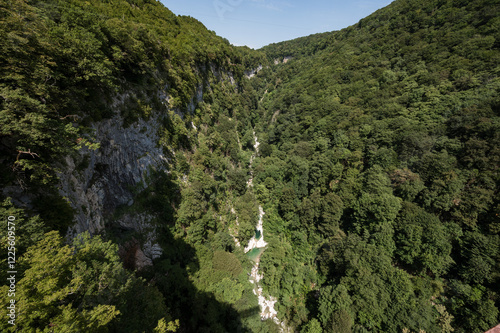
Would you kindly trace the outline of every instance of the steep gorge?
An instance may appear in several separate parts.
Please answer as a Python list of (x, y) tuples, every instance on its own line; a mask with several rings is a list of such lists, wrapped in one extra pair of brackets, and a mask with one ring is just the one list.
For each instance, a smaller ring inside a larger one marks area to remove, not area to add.
[[(84, 1), (15, 1), (1, 2), (0, 107), (1, 217), (14, 216), (20, 221), (18, 255), (23, 264), (18, 283), (18, 304), (28, 309), (17, 323), (22, 331), (53, 328), (75, 333), (89, 327), (96, 332), (331, 332), (483, 332), (499, 321), (499, 196), (499, 17), (497, 1), (397, 1), (343, 31), (319, 34), (267, 46), (261, 50), (234, 47), (190, 17), (176, 16), (155, 0)], [(15, 329), (0, 321), (0, 329), (7, 332)], [(66, 237), (60, 241), (53, 230)], [(7, 307), (1, 302), (2, 317)]]

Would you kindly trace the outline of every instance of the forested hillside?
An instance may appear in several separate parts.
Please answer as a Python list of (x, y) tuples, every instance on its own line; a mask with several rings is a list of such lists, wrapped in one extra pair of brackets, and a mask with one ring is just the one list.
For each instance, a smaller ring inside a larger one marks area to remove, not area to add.
[(320, 34), (268, 46), (263, 49), (271, 60), (292, 57), (286, 64), (280, 64), (258, 77), (265, 93), (259, 108), (259, 130), (262, 141), (260, 158), (256, 163), (257, 198), (265, 203), (269, 223), (276, 237), (261, 258), (265, 286), (280, 297), (283, 312), (295, 323), (308, 322), (302, 332), (330, 331), (335, 332), (363, 331), (400, 332), (406, 328), (414, 332), (483, 332), (498, 323), (499, 234), (500, 82), (499, 1), (396, 1), (353, 26), (338, 32)]
[(228, 232), (228, 226), (239, 213), (241, 243), (249, 240), (257, 222), (255, 197), (250, 193), (244, 196), (248, 162), (251, 152), (245, 153), (242, 148), (252, 147), (251, 111), (256, 99), (247, 87), (243, 71), (266, 61), (264, 54), (245, 48), (235, 48), (193, 18), (176, 16), (157, 1), (58, 1), (9, 1), (0, 1), (0, 96), (1, 203), (2, 267), (6, 268), (9, 242), (7, 220), (15, 218), (17, 273), (15, 297), (7, 297), (9, 288), (7, 269), (2, 269), (1, 316), (7, 318), (9, 300), (16, 300), (17, 316), (14, 327), (5, 320), (0, 321), (1, 331), (44, 332), (151, 332), (220, 332), (255, 331), (271, 324), (261, 321), (256, 298), (247, 276), (251, 264), (242, 251), (233, 253), (235, 242)]
[[(1, 247), (0, 328), (6, 332), (418, 332), (483, 332), (499, 323), (500, 247), (500, 3), (496, 0), (397, 0), (347, 29), (304, 37), (255, 50), (232, 46), (192, 17), (177, 16), (155, 0), (11, 0), (0, 0), (0, 188)], [(263, 236), (255, 229), (261, 219), (267, 245), (255, 255), (244, 250), (248, 243)], [(15, 235), (15, 296), (8, 296), (12, 285), (7, 264)], [(262, 306), (259, 292), (277, 301), (273, 308)], [(16, 307), (15, 327), (6, 318), (13, 299)], [(15, 221), (15, 230), (9, 234), (8, 221)]]

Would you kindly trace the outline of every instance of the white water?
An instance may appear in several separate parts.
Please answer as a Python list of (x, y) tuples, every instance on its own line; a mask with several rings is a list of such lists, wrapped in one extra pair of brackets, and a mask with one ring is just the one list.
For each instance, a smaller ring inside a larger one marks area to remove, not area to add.
[(256, 229), (260, 235), (260, 238), (256, 239), (255, 234), (254, 236), (249, 242), (247, 246), (246, 248), (245, 246), (244, 252), (246, 253), (255, 248), (263, 248), (267, 246), (267, 244), (264, 240), (263, 227), (263, 217), (265, 213), (262, 207), (262, 206), (259, 205), (259, 220)]
[[(258, 303), (261, 311), (260, 314), (262, 320), (272, 319), (277, 324), (283, 326), (277, 317), (278, 312), (274, 308), (277, 298), (270, 296), (265, 297), (260, 282), (263, 278), (263, 274), (259, 272), (259, 257), (257, 257), (253, 267), (252, 267), (249, 281), (255, 286), (253, 292), (258, 298)], [(256, 248), (260, 249), (265, 248), (268, 244), (264, 241), (263, 218), (265, 213), (262, 207), (259, 204), (259, 221), (256, 230), (260, 233), (260, 237), (257, 239), (255, 234), (249, 242), (248, 246), (244, 250), (246, 253)]]
[[(260, 314), (262, 320), (272, 319), (277, 325), (283, 325), (277, 317), (278, 312), (276, 311), (274, 307), (277, 301), (276, 297), (268, 296), (266, 297), (263, 292), (260, 282), (263, 278), (263, 274), (259, 272), (259, 255), (256, 259), (253, 267), (252, 267), (249, 281), (255, 286), (253, 292), (258, 298), (258, 303), (261, 311)], [(264, 213), (262, 206), (259, 206), (259, 222), (256, 229), (260, 232), (260, 238), (256, 240), (255, 236), (251, 239), (248, 245), (245, 249), (245, 253), (256, 248), (263, 248), (267, 246), (267, 244), (264, 240), (264, 236), (262, 222)]]
[[(245, 254), (254, 249), (262, 249), (262, 251), (256, 259), (252, 268), (249, 280), (254, 286), (253, 293), (257, 296), (260, 309), (261, 320), (272, 319), (276, 324), (280, 325), (281, 332), (288, 332), (288, 330), (284, 323), (279, 321), (277, 317), (278, 312), (274, 308), (277, 301), (275, 297), (269, 295), (265, 296), (260, 282), (264, 274), (259, 272), (259, 266), (260, 256), (268, 244), (264, 239), (263, 218), (265, 213), (261, 205), (259, 205), (259, 219), (256, 228), (256, 232), (244, 250)], [(258, 151), (258, 148), (260, 144), (254, 132), (253, 134), (255, 143), (254, 144), (255, 152), (250, 159), (250, 178), (247, 183), (247, 187), (253, 187), (253, 174), (252, 165)], [(236, 246), (241, 247), (240, 243), (237, 238), (239, 225), (237, 215), (236, 217), (235, 226), (228, 229), (235, 242)], [(234, 208), (231, 208), (231, 212), (236, 215)], [(260, 238), (256, 238), (257, 234), (259, 234)]]
[[(277, 316), (278, 313), (274, 307), (277, 301), (276, 298), (269, 295), (266, 297), (263, 292), (260, 282), (263, 278), (263, 274), (259, 272), (259, 264), (260, 256), (256, 258), (253, 268), (252, 267), (249, 281), (254, 285), (254, 293), (258, 298), (258, 303), (261, 311), (260, 314), (262, 320), (272, 319), (276, 324), (280, 325), (282, 332), (287, 330), (284, 323), (280, 322)], [(266, 247), (268, 245), (264, 240), (263, 217), (265, 213), (261, 205), (259, 205), (259, 220), (256, 229), (257, 233), (252, 237), (244, 251), (246, 253), (257, 248), (261, 249)], [(255, 151), (250, 160), (251, 176), (247, 183), (248, 187), (253, 187), (253, 175), (252, 164), (256, 155), (258, 152), (258, 148), (260, 144), (254, 132), (253, 132), (255, 144), (254, 145)], [(257, 234), (261, 235), (257, 240), (256, 236)]]

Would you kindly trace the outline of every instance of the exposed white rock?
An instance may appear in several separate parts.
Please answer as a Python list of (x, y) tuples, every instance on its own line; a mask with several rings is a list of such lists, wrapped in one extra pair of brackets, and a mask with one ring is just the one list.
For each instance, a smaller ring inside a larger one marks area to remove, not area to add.
[(260, 65), (255, 69), (247, 71), (245, 71), (245, 76), (249, 79), (253, 78), (259, 71), (263, 69), (263, 67), (264, 66)]
[[(148, 177), (151, 170), (165, 170), (169, 160), (164, 154), (163, 148), (158, 145), (159, 139), (158, 130), (165, 115), (158, 112), (154, 113), (147, 119), (141, 119), (127, 127), (123, 127), (123, 120), (118, 111), (129, 97), (129, 93), (114, 97), (112, 108), (116, 110), (116, 116), (92, 124), (94, 135), (94, 141), (99, 143), (100, 147), (94, 151), (84, 148), (79, 151), (80, 156), (74, 157), (67, 156), (62, 171), (59, 175), (60, 181), (60, 194), (68, 199), (75, 211), (75, 223), (68, 231), (68, 239), (72, 238), (77, 234), (87, 231), (94, 235), (100, 233), (104, 230), (105, 222), (118, 206), (133, 206), (135, 194), (132, 189), (139, 191), (148, 185)], [(150, 265), (154, 259), (161, 255), (162, 250), (156, 240), (156, 232), (151, 222), (154, 217), (145, 213), (140, 214), (127, 214), (112, 222), (121, 228), (136, 231), (144, 235), (145, 243), (141, 245), (142, 249), (137, 260), (141, 266)]]
[(154, 238), (150, 237), (143, 246), (144, 248), (144, 253), (147, 257), (152, 259), (153, 260), (158, 258), (162, 255), (163, 251), (161, 247), (156, 243), (152, 243), (151, 239), (153, 239)]
[(277, 65), (281, 63), (285, 64), (286, 63), (294, 57), (291, 56), (286, 56), (282, 59), (278, 59), (280, 58), (274, 59), (274, 65)]
[(78, 170), (72, 157), (66, 157), (66, 166), (59, 176), (61, 180), (60, 192), (62, 196), (67, 197), (75, 210), (76, 223), (69, 232), (71, 236), (88, 230), (91, 234), (100, 233), (104, 228), (104, 216), (120, 205), (127, 205), (133, 201), (132, 187), (140, 187), (147, 183), (147, 177), (151, 169), (156, 170), (162, 169), (170, 161), (163, 155), (163, 149), (158, 146), (158, 136), (157, 131), (160, 125), (160, 115), (152, 116), (147, 120), (141, 119), (127, 128), (123, 128), (123, 119), (118, 116), (93, 124), (95, 139), (101, 146), (96, 150), (81, 149), (81, 159), (87, 159), (88, 165), (84, 170)]
[[(263, 274), (259, 272), (259, 258), (256, 258), (254, 265), (251, 270), (249, 281), (255, 286), (253, 292), (257, 297), (259, 306), (261, 310), (260, 315), (262, 320), (272, 319), (277, 324), (280, 326), (281, 332), (287, 332), (288, 330), (285, 324), (277, 318), (278, 313), (275, 309), (275, 305), (277, 301), (276, 297), (269, 296), (265, 296), (260, 282), (263, 278)], [(265, 213), (262, 207), (259, 204), (259, 218), (256, 230), (260, 237), (257, 239), (255, 234), (243, 251), (246, 253), (256, 248), (263, 249), (268, 245), (264, 240), (263, 219)], [(258, 154), (258, 149), (260, 144), (254, 132), (253, 131), (254, 139), (254, 147), (255, 151), (250, 160), (250, 169), (256, 155)], [(249, 187), (253, 186), (253, 171), (251, 171), (251, 176), (247, 184)]]
[(247, 182), (247, 187), (252, 187), (253, 185), (253, 174), (252, 165), (256, 155), (258, 153), (258, 149), (260, 144), (256, 135), (255, 136), (255, 131), (253, 131), (254, 143), (254, 148), (255, 152), (250, 158), (250, 163), (249, 161), (250, 167), (250, 175), (251, 175)]
[[(263, 274), (259, 270), (259, 260), (257, 259), (253, 267), (252, 267), (249, 281), (255, 286), (253, 292), (257, 297), (259, 306), (261, 310), (260, 315), (262, 320), (272, 319), (276, 324), (280, 325), (281, 331), (283, 332), (287, 331), (286, 325), (277, 318), (278, 313), (275, 309), (275, 304), (277, 303), (277, 299), (272, 296), (268, 296), (264, 295), (260, 282), (263, 278)], [(255, 248), (263, 248), (268, 245), (264, 240), (264, 236), (262, 224), (262, 220), (265, 213), (264, 212), (261, 206), (259, 206), (260, 215), (257, 230), (259, 230), (261, 237), (256, 241), (255, 236), (250, 240), (249, 245), (245, 249), (245, 253)]]
[(255, 151), (258, 152), (258, 151), (260, 144), (258, 141), (258, 139), (255, 133), (255, 131), (253, 131), (254, 141), (255, 141), (254, 146)]
[(245, 246), (244, 252), (246, 253), (255, 248), (263, 248), (267, 246), (267, 244), (264, 240), (263, 225), (263, 217), (265, 213), (263, 210), (262, 206), (259, 206), (259, 220), (256, 229), (259, 232), (260, 236), (257, 240), (254, 235), (251, 239), (246, 247)]

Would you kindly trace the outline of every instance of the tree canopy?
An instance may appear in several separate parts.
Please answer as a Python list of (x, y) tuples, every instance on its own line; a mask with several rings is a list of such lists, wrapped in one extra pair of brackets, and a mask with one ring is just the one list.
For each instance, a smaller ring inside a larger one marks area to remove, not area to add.
[[(498, 286), (500, 282), (500, 94), (500, 7), (497, 0), (398, 0), (348, 28), (269, 45), (259, 50), (233, 46), (191, 17), (177, 16), (156, 0), (11, 0), (0, 0), (0, 219), (5, 222), (12, 215), (16, 220), (18, 271), (16, 298), (19, 315), (15, 327), (0, 321), (2, 331), (51, 332), (280, 332), (273, 320), (262, 321), (255, 289), (248, 276), (255, 263), (243, 250), (255, 233), (261, 205), (267, 246), (259, 256), (262, 292), (275, 297), (279, 321), (294, 332), (484, 332), (500, 321)], [(136, 184), (122, 184), (134, 199), (125, 204), (102, 205), (106, 228), (101, 235), (66, 233), (81, 208), (64, 196), (64, 188), (77, 185), (77, 176), (93, 168), (95, 176), (86, 183), (99, 181), (106, 167), (89, 161), (89, 151), (104, 152), (91, 128), (109, 118), (120, 120), (123, 129), (153, 121), (139, 132), (158, 131), (157, 146), (164, 154), (165, 165), (151, 167)], [(136, 219), (147, 214), (163, 252), (142, 270), (134, 262), (148, 234), (126, 229), (115, 221), (124, 216)], [(62, 184), (59, 176), (70, 157), (77, 161), (71, 184)], [(1, 262), (7, 262), (8, 230), (0, 229)], [(1, 293), (8, 294), (7, 273), (2, 271)], [(1, 313), (6, 316), (8, 298), (1, 298)], [(253, 78), (245, 75), (259, 67)]]

